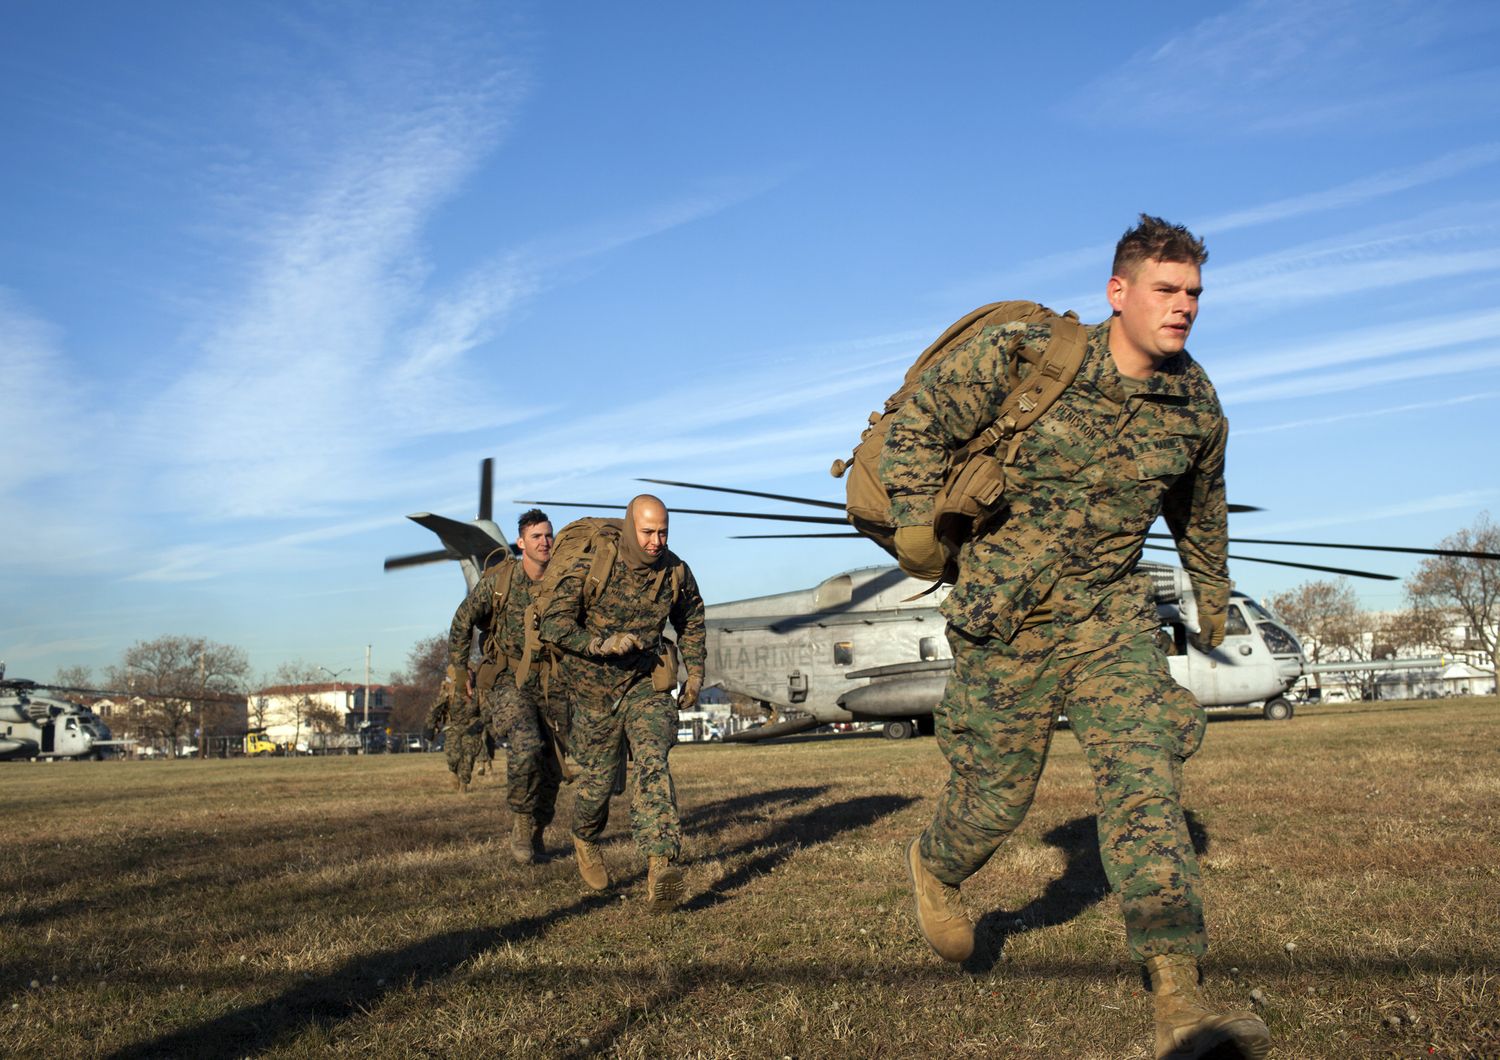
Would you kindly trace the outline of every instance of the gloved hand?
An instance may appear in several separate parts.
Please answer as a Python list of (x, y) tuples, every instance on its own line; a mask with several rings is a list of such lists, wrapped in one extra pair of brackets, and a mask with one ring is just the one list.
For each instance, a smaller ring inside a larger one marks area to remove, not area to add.
[(930, 581), (938, 579), (942, 575), (947, 563), (947, 552), (937, 539), (931, 526), (920, 525), (898, 527), (895, 534), (895, 544), (900, 568), (913, 577)]
[(633, 633), (619, 633), (604, 637), (595, 636), (586, 647), (587, 654), (602, 656), (614, 656), (625, 655), (642, 649), (644, 645)]
[(677, 710), (682, 711), (688, 711), (696, 708), (703, 683), (703, 677), (701, 673), (690, 671), (687, 678), (680, 691), (677, 702)]
[(1226, 623), (1226, 615), (1223, 611), (1211, 613), (1200, 611), (1198, 616), (1200, 629), (1190, 637), (1193, 646), (1202, 652), (1207, 653), (1221, 645), (1225, 637)]

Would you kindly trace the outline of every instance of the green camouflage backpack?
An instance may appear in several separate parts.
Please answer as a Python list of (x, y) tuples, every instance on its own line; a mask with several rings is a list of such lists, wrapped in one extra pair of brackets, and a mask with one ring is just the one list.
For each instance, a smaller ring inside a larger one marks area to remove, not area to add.
[(1051, 323), (1052, 336), (1043, 354), (1033, 362), (1029, 350), (1023, 353), (1024, 362), (1011, 365), (1008, 391), (995, 422), (949, 455), (945, 479), (934, 506), (934, 532), (953, 556), (970, 535), (975, 521), (995, 508), (1004, 492), (1005, 467), (1014, 461), (1023, 432), (1048, 409), (1076, 377), (1087, 347), (1087, 331), (1073, 311), (1060, 315), (1042, 305), (1027, 301), (1004, 301), (981, 306), (955, 322), (921, 354), (907, 372), (902, 386), (888, 398), (881, 411), (874, 412), (850, 459), (834, 461), (830, 472), (836, 479), (846, 476), (846, 513), (853, 527), (895, 557), (895, 528), (890, 521), (890, 497), (879, 475), (879, 463), (892, 415), (917, 392), (922, 373), (989, 326), (1014, 323)]

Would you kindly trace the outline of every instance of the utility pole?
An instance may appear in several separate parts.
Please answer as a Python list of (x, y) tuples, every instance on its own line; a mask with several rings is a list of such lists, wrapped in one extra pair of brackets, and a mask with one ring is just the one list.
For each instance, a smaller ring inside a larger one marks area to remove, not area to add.
[(364, 708), (364, 727), (368, 730), (369, 718), (370, 696), (370, 673), (371, 645), (367, 644), (365, 656)]

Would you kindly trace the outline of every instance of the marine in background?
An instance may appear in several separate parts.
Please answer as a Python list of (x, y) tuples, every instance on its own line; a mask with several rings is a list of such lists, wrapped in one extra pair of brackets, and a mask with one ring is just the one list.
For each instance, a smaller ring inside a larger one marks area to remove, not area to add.
[[(677, 733), (677, 710), (694, 708), (703, 683), (706, 648), (704, 605), (690, 568), (667, 547), (669, 514), (660, 499), (645, 494), (632, 499), (618, 534), (618, 551), (602, 587), (587, 585), (595, 573), (586, 554), (561, 575), (538, 617), (539, 639), (561, 653), (558, 677), (571, 704), (571, 751), (581, 768), (572, 829), (579, 872), (586, 886), (603, 892), (612, 882), (595, 841), (607, 825), (610, 798), (627, 744), (634, 761), (631, 822), (634, 841), (647, 861), (647, 907), (653, 912), (668, 912), (681, 900), (685, 883), (680, 869), (681, 825), (667, 758)], [(679, 649), (687, 676), (676, 703)], [(677, 635), (675, 650), (662, 634), (669, 621)]]
[[(1197, 594), (1201, 626), (1195, 645), (1209, 653), (1223, 640), (1229, 590), (1224, 472), (1227, 423), (1206, 373), (1185, 350), (1202, 292), (1203, 243), (1185, 228), (1145, 215), (1119, 242), (1106, 292), (1113, 316), (1090, 329), (1084, 360), (1075, 379), (1023, 436), (1016, 460), (1007, 468), (1003, 503), (958, 551), (955, 587), (942, 605), (955, 666), (935, 715), (936, 734), (951, 771), (932, 822), (906, 851), (919, 926), (936, 953), (950, 961), (964, 961), (974, 949), (973, 930), (960, 900), (960, 885), (986, 863), (1028, 812), (1048, 751), (1055, 718), (1065, 712), (1095, 777), (1100, 856), (1123, 911), (1129, 952), (1149, 973), (1154, 997), (1157, 1057), (1267, 1056), (1270, 1036), (1260, 1018), (1211, 1005), (1200, 992), (1198, 963), (1206, 948), (1199, 868), (1181, 799), (1182, 769), (1204, 738), (1205, 712), (1172, 678), (1154, 635), (1159, 625), (1148, 576), (1137, 568), (1145, 533), (1163, 515)], [(952, 453), (994, 422), (1024, 346), (1046, 347), (1051, 324), (989, 325), (925, 371), (919, 389), (893, 416), (880, 461), (901, 566), (913, 576), (937, 579), (950, 558), (933, 531), (933, 508)]]
[[(467, 685), (477, 693), (480, 742), (487, 728), (495, 740), (509, 740), (506, 767), (507, 802), (511, 812), (510, 854), (517, 863), (530, 864), (544, 853), (544, 831), (553, 819), (561, 779), (559, 735), (563, 721), (549, 715), (536, 672), (518, 686), (513, 676), (524, 653), (524, 615), (551, 559), (553, 528), (545, 513), (533, 508), (519, 516), (517, 542), (519, 561), (502, 554), (493, 558), (453, 617), (449, 639), (450, 667), (466, 669), (474, 630), (481, 631), (482, 660), (476, 672), (468, 674)], [(474, 754), (482, 753), (482, 744), (475, 743)]]

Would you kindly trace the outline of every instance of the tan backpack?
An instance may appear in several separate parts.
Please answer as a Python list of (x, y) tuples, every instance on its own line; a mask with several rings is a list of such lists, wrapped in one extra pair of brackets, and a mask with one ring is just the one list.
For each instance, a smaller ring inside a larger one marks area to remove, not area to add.
[[(538, 585), (534, 588), (531, 601), (524, 614), (525, 646), (522, 660), (516, 669), (517, 688), (523, 687), (535, 668), (541, 667), (544, 695), (559, 662), (557, 650), (540, 640), (540, 619), (549, 607), (563, 577), (588, 556), (588, 568), (583, 593), (585, 609), (595, 603), (604, 591), (618, 555), (623, 521), (615, 518), (585, 517), (567, 524), (555, 536), (547, 569)], [(678, 598), (683, 585), (682, 565), (680, 561), (669, 567), (674, 604)]]
[(1012, 363), (1006, 384), (1009, 391), (994, 422), (969, 442), (950, 454), (943, 487), (937, 495), (934, 510), (934, 531), (953, 556), (970, 535), (975, 521), (995, 509), (1004, 491), (1006, 466), (1014, 462), (1022, 433), (1048, 409), (1076, 377), (1087, 347), (1087, 330), (1073, 311), (1060, 315), (1042, 305), (1027, 301), (1006, 301), (984, 305), (955, 322), (921, 354), (907, 372), (902, 386), (887, 399), (882, 410), (870, 414), (869, 423), (849, 460), (835, 460), (830, 472), (836, 479), (846, 475), (846, 512), (851, 525), (895, 557), (895, 528), (890, 521), (890, 497), (879, 475), (879, 463), (892, 415), (917, 392), (923, 372), (990, 326), (1014, 323), (1046, 323), (1052, 326), (1052, 336), (1042, 355), (1035, 361), (1024, 351), (1025, 373), (1020, 363)]

